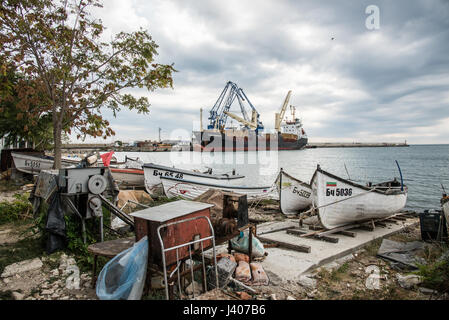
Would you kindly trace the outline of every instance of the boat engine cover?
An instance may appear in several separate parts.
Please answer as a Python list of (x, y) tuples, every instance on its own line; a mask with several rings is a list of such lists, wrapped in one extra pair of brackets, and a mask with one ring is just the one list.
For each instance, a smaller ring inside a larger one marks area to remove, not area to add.
[(108, 184), (107, 180), (104, 176), (100, 175), (93, 175), (93, 176), (89, 178), (88, 184), (88, 188), (90, 192), (97, 195), (103, 193), (106, 189)]

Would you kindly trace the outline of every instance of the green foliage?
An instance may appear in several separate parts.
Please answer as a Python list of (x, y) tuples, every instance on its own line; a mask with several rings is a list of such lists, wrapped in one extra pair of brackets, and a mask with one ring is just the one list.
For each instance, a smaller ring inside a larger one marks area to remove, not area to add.
[(28, 200), (27, 195), (21, 194), (15, 194), (14, 196), (15, 200), (11, 202), (5, 201), (0, 202), (0, 224), (12, 222), (22, 219), (26, 218), (31, 209), (31, 204)]
[[(100, 230), (100, 219), (96, 218), (86, 219), (86, 244), (83, 240), (82, 225), (81, 220), (76, 214), (67, 213), (64, 217), (66, 228), (66, 237), (67, 251), (75, 256), (78, 266), (84, 271), (90, 271), (93, 263), (93, 256), (88, 252), (87, 247), (91, 244), (101, 241), (99, 230)], [(42, 235), (42, 240), (44, 244), (48, 237), (48, 233), (45, 228), (47, 219), (48, 205), (47, 203), (42, 203), (39, 213), (34, 222), (34, 227), (37, 227)], [(110, 225), (111, 215), (109, 211), (103, 208), (103, 217), (105, 225)], [(116, 235), (111, 235), (107, 233), (106, 227), (104, 230), (104, 240), (116, 239)], [(107, 260), (103, 258), (99, 257), (98, 262), (99, 271)]]
[(337, 269), (338, 273), (346, 273), (349, 269), (349, 262), (346, 262), (344, 263)]
[(423, 286), (436, 290), (441, 293), (449, 292), (449, 257), (440, 261), (425, 265), (418, 265), (419, 269), (416, 273), (423, 278)]
[[(70, 134), (73, 129), (80, 139), (89, 136), (106, 138), (116, 133), (109, 127), (109, 121), (102, 117), (101, 108), (110, 108), (115, 116), (124, 107), (144, 114), (148, 114), (150, 104), (145, 92), (139, 98), (123, 91), (129, 88), (143, 88), (148, 91), (173, 87), (172, 73), (176, 71), (173, 66), (155, 63), (158, 45), (153, 41), (147, 30), (141, 29), (131, 33), (120, 32), (109, 42), (102, 42), (103, 25), (100, 20), (94, 18), (91, 14), (93, 7), (102, 7), (99, 0), (21, 0), (5, 0), (0, 7), (0, 72), (10, 66), (18, 69), (34, 85), (23, 93), (29, 99), (21, 99), (20, 110), (34, 120), (38, 114), (50, 113), (52, 118), (56, 160), (55, 164), (58, 168), (62, 131)], [(30, 107), (36, 99), (43, 102), (35, 112), (30, 112)]]
[[(50, 114), (40, 112), (42, 101), (28, 97), (25, 90), (34, 91), (34, 86), (32, 82), (28, 81), (13, 68), (11, 67), (6, 70), (4, 74), (0, 74), (0, 138), (5, 138), (5, 144), (9, 145), (19, 141), (27, 141), (35, 145), (35, 149), (42, 150), (50, 148), (53, 142), (52, 119)], [(23, 109), (22, 104), (29, 98), (27, 109)], [(27, 116), (32, 113), (35, 116)]]
[(148, 204), (151, 207), (158, 206), (167, 203), (177, 201), (182, 199), (182, 198), (178, 196), (176, 197), (169, 198), (165, 196), (161, 196), (152, 200), (152, 202)]

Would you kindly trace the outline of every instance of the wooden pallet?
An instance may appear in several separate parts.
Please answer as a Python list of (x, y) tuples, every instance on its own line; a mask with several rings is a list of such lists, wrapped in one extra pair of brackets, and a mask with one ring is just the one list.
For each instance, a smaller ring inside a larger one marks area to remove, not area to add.
[[(369, 221), (361, 223), (357, 223), (350, 225), (335, 228), (330, 230), (326, 230), (319, 226), (313, 225), (309, 225), (309, 230), (312, 232), (295, 231), (297, 230), (291, 229), (287, 230), (287, 233), (297, 235), (301, 237), (310, 237), (315, 239), (327, 241), (322, 238), (334, 234), (339, 234), (344, 235), (350, 237), (356, 237), (358, 233), (348, 230), (355, 229), (360, 229), (370, 231), (374, 231), (376, 227), (381, 227), (383, 228), (388, 227), (388, 223), (392, 223), (397, 224), (406, 221), (411, 218), (417, 218), (416, 214), (410, 213), (400, 213), (398, 214), (387, 218), (375, 219)], [(330, 237), (329, 242), (336, 243), (339, 242), (332, 239), (339, 239)]]

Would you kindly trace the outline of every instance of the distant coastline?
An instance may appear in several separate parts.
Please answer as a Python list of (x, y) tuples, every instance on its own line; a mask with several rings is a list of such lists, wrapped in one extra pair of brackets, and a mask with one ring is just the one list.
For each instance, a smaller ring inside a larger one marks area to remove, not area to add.
[[(162, 147), (155, 148), (153, 147), (131, 146), (121, 146), (121, 147), (111, 144), (91, 144), (88, 143), (84, 144), (63, 144), (62, 149), (66, 151), (71, 151), (77, 153), (91, 151), (107, 151), (114, 150), (118, 152), (158, 152), (171, 151), (171, 145), (166, 144)], [(398, 143), (392, 143), (384, 142), (376, 143), (354, 142), (311, 142), (306, 145), (305, 149), (314, 148), (345, 148), (352, 147), (350, 148), (369, 147), (410, 147), (406, 142)]]
[(357, 142), (347, 143), (343, 142), (329, 143), (325, 142), (321, 143), (313, 143), (313, 142), (307, 144), (306, 148), (337, 148), (358, 147), (408, 147), (410, 146), (406, 142), (402, 143), (385, 143), (387, 142), (379, 143), (369, 143)]

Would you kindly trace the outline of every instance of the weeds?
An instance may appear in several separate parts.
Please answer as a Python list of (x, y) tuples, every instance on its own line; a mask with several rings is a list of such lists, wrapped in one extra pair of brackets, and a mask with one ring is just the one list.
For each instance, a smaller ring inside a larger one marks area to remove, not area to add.
[(365, 252), (366, 250), (367, 255), (376, 257), (377, 255), (378, 249), (379, 249), (383, 239), (377, 239), (369, 243), (365, 248)]
[(3, 224), (20, 220), (24, 220), (30, 217), (28, 215), (32, 207), (30, 202), (28, 200), (28, 194), (14, 194), (14, 201), (10, 202), (8, 201), (4, 201), (0, 202), (0, 224)]
[(423, 278), (423, 285), (428, 288), (436, 290), (441, 293), (445, 293), (449, 292), (449, 259), (447, 258), (441, 261), (437, 261), (426, 265), (418, 265), (419, 271), (415, 272)]

